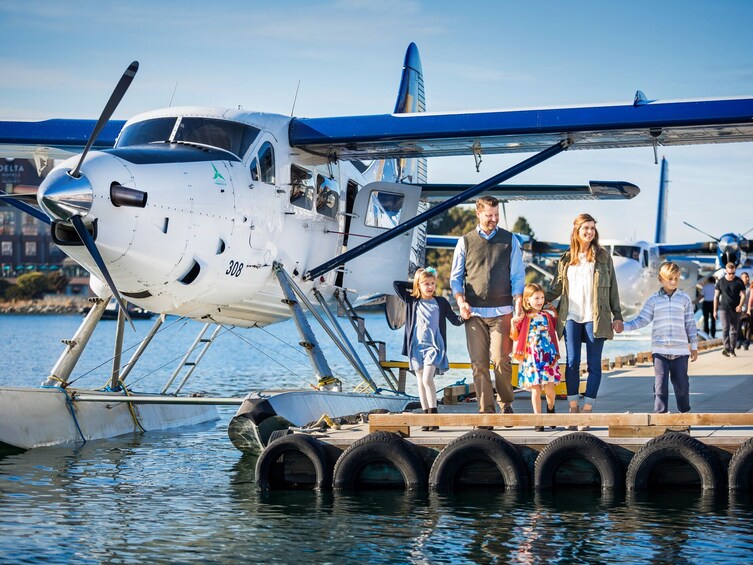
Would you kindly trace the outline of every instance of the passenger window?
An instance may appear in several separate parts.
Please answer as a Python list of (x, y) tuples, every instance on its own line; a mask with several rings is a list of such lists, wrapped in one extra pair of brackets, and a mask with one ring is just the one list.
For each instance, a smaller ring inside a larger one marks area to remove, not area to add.
[(312, 206), (314, 191), (314, 187), (312, 182), (313, 178), (313, 174), (309, 171), (295, 165), (291, 165), (291, 182), (290, 203), (295, 206), (311, 210)]
[(404, 195), (393, 193), (376, 191), (372, 191), (369, 198), (369, 202), (366, 214), (365, 225), (371, 227), (387, 228), (388, 229), (397, 226), (400, 222), (401, 211), (404, 203)]
[(265, 142), (262, 146), (259, 152), (260, 176), (261, 181), (270, 184), (275, 184), (275, 167), (274, 150), (272, 144), (269, 142)]
[(337, 182), (327, 178), (320, 174), (317, 177), (316, 212), (331, 218), (335, 218), (337, 214), (339, 201), (339, 192)]
[(250, 165), (250, 172), (251, 180), (254, 181), (258, 181), (259, 179), (259, 167), (257, 158), (255, 157), (252, 161)]

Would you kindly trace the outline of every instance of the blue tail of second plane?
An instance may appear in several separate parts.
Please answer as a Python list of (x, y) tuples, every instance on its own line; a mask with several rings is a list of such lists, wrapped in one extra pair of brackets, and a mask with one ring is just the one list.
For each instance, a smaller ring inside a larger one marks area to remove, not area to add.
[(661, 164), (657, 213), (656, 227), (654, 239), (654, 243), (666, 243), (666, 230), (668, 202), (668, 161), (663, 157)]

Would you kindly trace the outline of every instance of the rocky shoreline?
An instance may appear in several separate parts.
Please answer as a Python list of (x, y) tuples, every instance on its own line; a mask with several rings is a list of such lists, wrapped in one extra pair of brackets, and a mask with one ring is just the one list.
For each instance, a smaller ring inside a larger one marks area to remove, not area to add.
[(30, 314), (41, 315), (81, 314), (83, 310), (89, 306), (88, 300), (79, 298), (59, 297), (61, 298), (33, 300), (17, 300), (0, 302), (0, 315), (5, 314), (26, 315)]

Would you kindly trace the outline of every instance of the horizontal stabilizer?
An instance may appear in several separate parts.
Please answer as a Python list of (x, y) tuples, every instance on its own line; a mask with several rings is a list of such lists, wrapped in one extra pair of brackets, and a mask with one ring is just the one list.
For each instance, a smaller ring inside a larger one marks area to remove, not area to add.
[[(485, 195), (492, 195), (503, 201), (559, 200), (629, 200), (640, 194), (640, 189), (636, 185), (623, 181), (589, 181), (589, 185), (525, 185), (501, 184), (484, 192)], [(472, 185), (458, 184), (421, 184), (421, 199), (433, 202), (446, 200), (468, 189)]]

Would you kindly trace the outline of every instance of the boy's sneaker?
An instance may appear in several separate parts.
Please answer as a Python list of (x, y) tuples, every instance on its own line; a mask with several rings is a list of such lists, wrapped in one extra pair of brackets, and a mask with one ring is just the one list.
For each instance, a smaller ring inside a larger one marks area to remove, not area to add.
[(730, 353), (725, 349), (723, 349), (722, 354), (723, 356), (728, 357), (730, 356)]
[(734, 350), (731, 350), (730, 353), (732, 357), (736, 357), (736, 354)]

